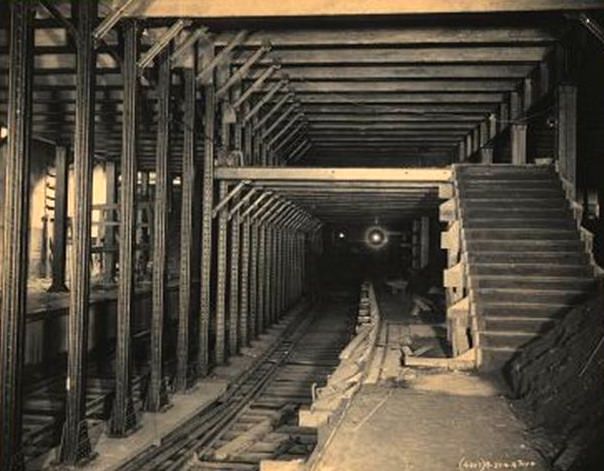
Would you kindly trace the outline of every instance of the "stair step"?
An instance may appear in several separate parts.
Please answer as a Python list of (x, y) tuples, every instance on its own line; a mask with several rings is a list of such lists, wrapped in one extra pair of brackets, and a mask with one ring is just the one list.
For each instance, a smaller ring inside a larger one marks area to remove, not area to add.
[(534, 263), (538, 264), (545, 263), (552, 265), (586, 265), (590, 262), (586, 252), (574, 251), (569, 252), (547, 251), (516, 252), (504, 251), (481, 251), (477, 253), (468, 253), (468, 259), (470, 264), (477, 263)]
[(483, 185), (471, 185), (473, 186), (462, 185), (459, 189), (459, 196), (462, 198), (475, 198), (488, 197), (500, 199), (529, 198), (563, 198), (564, 196), (561, 188), (553, 186), (544, 186), (536, 188), (524, 187), (515, 188), (512, 193), (509, 188), (510, 187), (493, 189), (491, 185), (485, 184)]
[(478, 369), (482, 372), (486, 372), (499, 370), (503, 369), (507, 366), (511, 359), (521, 351), (522, 351), (522, 347), (516, 348), (496, 347), (488, 346), (481, 346), (482, 363)]
[(553, 168), (549, 167), (532, 167), (528, 166), (524, 167), (510, 166), (491, 166), (474, 165), (466, 167), (461, 167), (456, 169), (457, 178), (463, 179), (469, 177), (492, 178), (534, 179), (537, 178), (555, 178), (556, 174)]
[(504, 173), (530, 173), (547, 172), (554, 173), (554, 168), (550, 165), (522, 164), (504, 163), (459, 163), (454, 165), (457, 172), (462, 172), (466, 174), (480, 174), (497, 172)]
[(500, 331), (513, 331), (529, 333), (534, 335), (541, 334), (551, 329), (556, 323), (556, 319), (550, 318), (516, 317), (503, 317), (488, 317), (484, 318), (484, 330), (493, 332)]
[(572, 305), (585, 298), (586, 294), (586, 290), (575, 289), (557, 290), (535, 289), (501, 288), (481, 288), (476, 290), (478, 303), (485, 302), (508, 302), (513, 306), (516, 302), (521, 303), (525, 302), (528, 303), (556, 303)]
[(512, 348), (516, 349), (532, 341), (538, 336), (533, 333), (510, 331), (503, 332), (479, 331), (478, 334), (480, 347), (495, 347)]
[(527, 198), (505, 199), (501, 199), (489, 197), (483, 198), (463, 198), (461, 202), (464, 209), (479, 209), (484, 208), (503, 209), (510, 208), (514, 210), (530, 208), (535, 209), (543, 209), (547, 208), (556, 209), (563, 209), (568, 208), (568, 204), (567, 200), (560, 198), (547, 199), (539, 198)]
[(512, 217), (506, 218), (503, 217), (499, 218), (471, 218), (464, 222), (464, 229), (513, 229), (517, 228), (532, 229), (542, 229), (573, 230), (577, 231), (577, 226), (574, 220), (567, 218), (518, 218)]
[(457, 182), (457, 186), (460, 192), (467, 190), (481, 190), (493, 194), (499, 193), (508, 194), (517, 190), (536, 190), (555, 189), (558, 191), (562, 191), (561, 183), (553, 178), (549, 179), (524, 179), (520, 180), (514, 179), (491, 179), (473, 178), (463, 178)]
[(474, 263), (469, 266), (471, 276), (492, 275), (516, 275), (539, 276), (568, 277), (581, 277), (592, 276), (591, 267), (584, 265), (548, 265), (536, 263)]
[(489, 275), (484, 276), (474, 276), (470, 277), (470, 287), (477, 289), (489, 288), (502, 289), (508, 288), (519, 289), (556, 290), (577, 289), (583, 291), (587, 291), (595, 285), (593, 278), (583, 277), (566, 277), (530, 276)]
[(565, 219), (572, 220), (573, 216), (568, 207), (545, 208), (531, 206), (527, 206), (521, 204), (504, 207), (497, 205), (490, 207), (470, 207), (464, 206), (462, 209), (463, 218), (464, 222), (474, 219), (495, 218), (506, 218), (525, 219), (530, 220), (534, 218), (547, 219)]
[(561, 252), (574, 252), (579, 253), (584, 251), (584, 246), (581, 240), (576, 240), (545, 241), (539, 240), (523, 240), (519, 241), (507, 240), (490, 241), (488, 240), (468, 240), (466, 243), (466, 248), (469, 254), (479, 253), (483, 251), (508, 251), (513, 253), (532, 252), (552, 252), (556, 253)]
[(486, 240), (490, 241), (505, 240), (512, 240), (516, 241), (525, 240), (538, 240), (543, 241), (566, 240), (580, 240), (577, 229), (561, 229), (539, 228), (502, 228), (490, 229), (478, 228), (464, 229), (464, 235), (470, 240)]
[(570, 307), (568, 304), (551, 302), (544, 303), (532, 302), (515, 302), (512, 304), (508, 301), (504, 302), (481, 302), (476, 307), (478, 315), (485, 318), (494, 317), (512, 317), (558, 318), (567, 313)]

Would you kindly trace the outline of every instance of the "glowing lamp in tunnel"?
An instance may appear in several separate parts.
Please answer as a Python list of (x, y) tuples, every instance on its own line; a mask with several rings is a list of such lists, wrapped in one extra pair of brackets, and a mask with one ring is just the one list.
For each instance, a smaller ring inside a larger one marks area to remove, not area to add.
[(387, 232), (384, 228), (377, 226), (372, 227), (368, 228), (365, 234), (365, 240), (368, 246), (375, 249), (379, 249), (388, 243), (388, 236)]
[(0, 139), (3, 139), (7, 137), (8, 135), (8, 130), (6, 127), (2, 126), (0, 126)]
[(339, 240), (345, 239), (346, 236), (344, 232), (339, 232), (337, 235), (338, 239), (341, 239)]

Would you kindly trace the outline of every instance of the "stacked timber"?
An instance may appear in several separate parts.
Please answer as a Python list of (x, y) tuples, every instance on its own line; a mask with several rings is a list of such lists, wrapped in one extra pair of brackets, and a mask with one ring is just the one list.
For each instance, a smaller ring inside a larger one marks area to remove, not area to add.
[(329, 377), (325, 386), (314, 391), (313, 396), (313, 401), (310, 408), (299, 410), (299, 422), (301, 426), (318, 427), (328, 422), (335, 412), (358, 391), (363, 381), (374, 347), (379, 327), (379, 311), (373, 285), (369, 282), (364, 282), (361, 289), (355, 336), (339, 355), (340, 362), (337, 368)]

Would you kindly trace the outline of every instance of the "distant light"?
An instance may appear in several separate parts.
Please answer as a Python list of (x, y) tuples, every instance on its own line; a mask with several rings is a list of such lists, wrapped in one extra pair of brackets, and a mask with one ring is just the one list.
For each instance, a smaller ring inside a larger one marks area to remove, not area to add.
[(370, 235), (370, 241), (375, 244), (380, 244), (383, 240), (383, 234), (379, 231), (373, 231)]
[(7, 137), (8, 135), (8, 130), (6, 127), (2, 126), (0, 128), (0, 139), (3, 139)]
[(338, 238), (341, 239), (345, 239), (346, 236), (344, 232), (339, 232), (338, 234)]
[(365, 238), (366, 244), (370, 247), (374, 249), (378, 249), (384, 246), (388, 243), (388, 232), (383, 228), (379, 226), (372, 226), (367, 229), (365, 233)]

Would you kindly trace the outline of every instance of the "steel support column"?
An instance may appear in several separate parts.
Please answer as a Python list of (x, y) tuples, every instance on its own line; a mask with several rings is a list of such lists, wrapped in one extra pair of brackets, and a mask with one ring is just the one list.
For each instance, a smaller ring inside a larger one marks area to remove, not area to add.
[(251, 227), (249, 221), (245, 220), (241, 226), (242, 235), (241, 242), (241, 266), (240, 289), (239, 323), (240, 339), (241, 346), (245, 347), (249, 345), (250, 331), (250, 298), (249, 293), (250, 265), (250, 231)]
[(137, 61), (139, 49), (139, 28), (136, 20), (127, 20), (124, 24), (123, 98), (122, 139), (120, 207), (119, 260), (119, 274), (117, 308), (117, 327), (115, 399), (111, 424), (111, 434), (118, 436), (125, 436), (136, 426), (137, 418), (131, 395), (131, 340), (134, 282), (134, 251), (136, 207), (135, 202), (137, 179), (136, 165), (137, 121), (137, 99), (138, 77)]
[[(203, 376), (207, 374), (209, 367), (209, 334), (211, 302), (212, 237), (212, 214), (214, 202), (214, 164), (215, 150), (214, 141), (216, 112), (215, 107), (215, 86), (212, 72), (206, 74), (204, 85), (204, 152), (202, 187), (202, 219), (201, 236), (202, 240), (201, 269), (199, 338), (197, 366), (199, 375)], [(211, 63), (214, 57), (214, 45), (206, 45), (202, 62), (202, 66), (207, 68)]]
[(168, 211), (168, 190), (169, 180), (168, 167), (170, 136), (170, 103), (171, 81), (170, 48), (166, 47), (158, 56), (158, 83), (157, 87), (158, 101), (158, 113), (155, 172), (154, 218), (153, 252), (152, 295), (151, 346), (151, 363), (150, 380), (146, 404), (146, 410), (155, 412), (160, 410), (169, 401), (163, 378), (163, 333), (165, 325), (164, 318), (166, 307), (167, 255)]
[(266, 274), (266, 227), (258, 223), (258, 249), (257, 272), (257, 294), (256, 313), (258, 326), (257, 333), (259, 334), (265, 331), (265, 296)]
[(93, 1), (77, 3), (76, 15), (78, 23), (79, 40), (76, 53), (76, 116), (74, 142), (74, 180), (75, 184), (71, 268), (71, 284), (68, 323), (68, 354), (66, 386), (66, 412), (61, 442), (59, 461), (69, 465), (74, 465), (89, 458), (92, 452), (88, 436), (86, 421), (86, 392), (90, 289), (90, 245), (93, 159), (94, 147), (95, 72), (96, 58), (92, 34), (97, 14), (97, 3)]
[(240, 270), (240, 244), (241, 240), (240, 233), (240, 220), (239, 215), (237, 212), (233, 218), (231, 226), (230, 261), (229, 320), (229, 349), (229, 355), (236, 355), (238, 352), (239, 332), (239, 319), (240, 299), (239, 292)]
[(180, 248), (179, 299), (179, 309), (177, 343), (177, 364), (176, 387), (177, 391), (184, 391), (188, 384), (189, 358), (189, 323), (191, 315), (193, 240), (193, 200), (195, 191), (195, 170), (194, 155), (195, 151), (196, 107), (196, 88), (195, 67), (183, 69), (184, 83), (184, 115), (183, 138), (184, 142), (181, 181), (181, 223)]
[(55, 157), (55, 190), (53, 232), (52, 265), (52, 283), (48, 291), (51, 292), (63, 292), (68, 290), (65, 283), (66, 265), (66, 248), (68, 189), (69, 157), (69, 149), (65, 146), (56, 146)]
[[(104, 235), (104, 247), (106, 250), (104, 254), (103, 277), (103, 283), (107, 285), (112, 285), (115, 280), (116, 238), (115, 222), (117, 222), (116, 211), (114, 207), (107, 209), (104, 216), (106, 224)], [(117, 176), (116, 165), (114, 161), (106, 161), (104, 165), (106, 181), (106, 204), (113, 205), (117, 203)]]
[(258, 226), (254, 223), (250, 223), (250, 238), (251, 250), (250, 254), (249, 295), (249, 323), (250, 339), (256, 339), (258, 332), (258, 318), (257, 314), (258, 304), (258, 270), (259, 248), (259, 233)]
[(33, 53), (33, 4), (29, 2), (10, 2), (10, 38), (8, 84), (8, 135), (4, 179), (5, 183), (3, 221), (3, 258), (0, 276), (0, 361), (0, 422), (2, 429), (2, 445), (0, 449), (0, 468), (7, 470), (20, 468), (24, 462), (21, 449), (22, 429), (22, 377), (25, 330), (29, 224), (29, 175), (31, 156)]
[[(216, 286), (216, 331), (215, 360), (217, 365), (221, 365), (225, 363), (226, 359), (226, 345), (225, 341), (226, 331), (226, 315), (227, 303), (226, 296), (227, 284), (226, 280), (227, 258), (228, 230), (227, 218), (229, 210), (223, 209), (219, 213), (218, 218), (217, 255)], [(219, 183), (219, 200), (224, 199), (228, 194), (227, 182), (223, 181)]]

